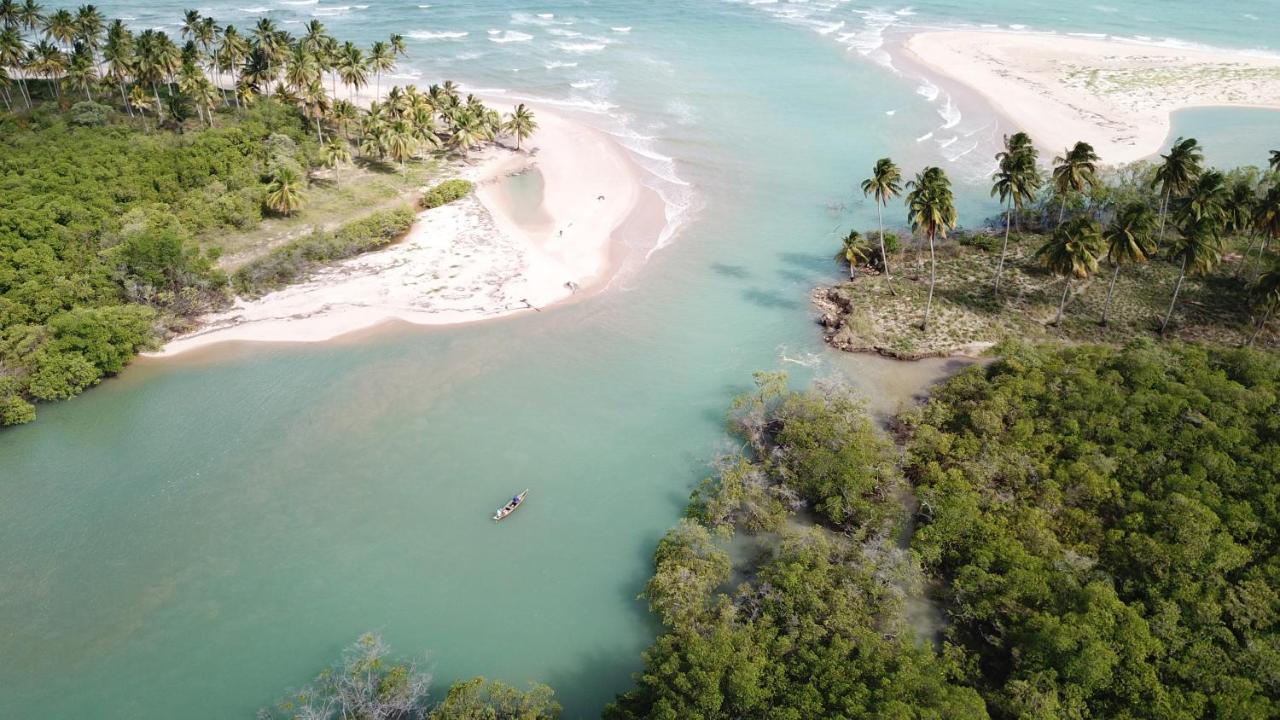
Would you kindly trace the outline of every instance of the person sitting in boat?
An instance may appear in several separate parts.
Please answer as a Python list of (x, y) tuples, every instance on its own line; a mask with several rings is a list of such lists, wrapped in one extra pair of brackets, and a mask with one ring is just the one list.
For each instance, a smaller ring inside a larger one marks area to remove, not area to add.
[(514, 496), (512, 500), (512, 504), (517, 506), (520, 502), (520, 500), (519, 496)]

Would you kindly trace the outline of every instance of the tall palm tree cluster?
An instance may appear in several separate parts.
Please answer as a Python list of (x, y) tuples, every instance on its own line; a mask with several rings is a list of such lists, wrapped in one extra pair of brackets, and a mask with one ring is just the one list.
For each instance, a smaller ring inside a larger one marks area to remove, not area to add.
[[(1100, 323), (1106, 325), (1121, 267), (1145, 262), (1161, 253), (1179, 268), (1168, 309), (1159, 325), (1163, 334), (1172, 320), (1187, 275), (1204, 275), (1222, 261), (1225, 237), (1232, 234), (1250, 239), (1238, 274), (1249, 273), (1248, 284), (1256, 326), (1249, 341), (1251, 345), (1280, 305), (1280, 263), (1269, 250), (1280, 237), (1280, 150), (1269, 153), (1268, 172), (1259, 179), (1243, 173), (1230, 183), (1224, 173), (1204, 166), (1202, 148), (1194, 138), (1178, 138), (1150, 175), (1150, 195), (1077, 210), (1071, 204), (1102, 185), (1098, 167), (1100, 159), (1089, 143), (1079, 142), (1056, 157), (1047, 175), (1038, 167), (1038, 154), (1030, 137), (1021, 132), (1005, 138), (1003, 150), (997, 154), (991, 194), (1004, 204), (1004, 236), (993, 284), (998, 296), (1011, 232), (1025, 210), (1048, 188), (1044, 201), (1057, 211), (1056, 223), (1047, 242), (1035, 254), (1045, 267), (1065, 281), (1054, 324), (1060, 324), (1075, 282), (1095, 275), (1105, 260), (1112, 270)], [(929, 290), (922, 326), (927, 330), (936, 278), (935, 242), (957, 224), (950, 184), (941, 168), (927, 168), (907, 184), (908, 219), (913, 231), (921, 232), (928, 244), (931, 264)], [(860, 185), (865, 195), (874, 196), (878, 212), (900, 193), (900, 171), (888, 157), (877, 162), (870, 177)], [(837, 256), (853, 263), (862, 254), (848, 251)], [(1264, 257), (1271, 267), (1264, 270)]]
[[(452, 81), (432, 86), (425, 94), (412, 87), (394, 87), (383, 98), (381, 80), (405, 53), (405, 40), (398, 34), (365, 48), (333, 38), (318, 19), (310, 21), (298, 38), (282, 30), (269, 18), (262, 18), (246, 33), (189, 9), (183, 17), (180, 46), (163, 31), (150, 29), (134, 34), (119, 20), (107, 21), (95, 6), (85, 5), (73, 12), (62, 8), (46, 15), (36, 0), (0, 0), (0, 92), (9, 111), (33, 108), (32, 80), (45, 81), (58, 101), (68, 89), (80, 92), (87, 101), (108, 90), (130, 115), (152, 116), (181, 125), (193, 107), (202, 121), (212, 126), (216, 107), (240, 108), (266, 97), (298, 108), (313, 125), (319, 142), (326, 143), (326, 129), (356, 147), (362, 155), (403, 163), (421, 152), (444, 145), (465, 156), (473, 146), (509, 133), (519, 145), (538, 128), (532, 112), (521, 104), (504, 118), (472, 96), (462, 97)], [(358, 107), (356, 97), (373, 76), (375, 92), (367, 112)], [(327, 148), (328, 158), (350, 158), (349, 149)]]

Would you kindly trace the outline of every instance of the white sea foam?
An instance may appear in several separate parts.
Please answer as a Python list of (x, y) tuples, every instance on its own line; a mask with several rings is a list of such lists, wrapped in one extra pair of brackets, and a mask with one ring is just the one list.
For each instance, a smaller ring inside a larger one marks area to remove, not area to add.
[(252, 14), (261, 14), (269, 12), (271, 8), (256, 6), (255, 7), (239, 8), (240, 11), (245, 13)]
[(602, 50), (606, 47), (606, 43), (602, 42), (581, 42), (577, 43), (565, 42), (556, 42), (552, 44), (557, 48), (565, 52), (573, 54), (582, 54), (595, 53)]
[[(570, 87), (577, 89), (585, 89), (597, 86), (601, 82), (597, 79), (578, 81), (570, 83)], [(575, 67), (578, 63), (573, 63)]]
[(532, 40), (533, 36), (529, 34), (516, 31), (507, 30), (506, 32), (489, 30), (490, 37), (488, 38), (491, 42), (500, 43), (525, 42)]
[(954, 136), (944, 140), (939, 140), (938, 144), (940, 148), (944, 149), (950, 146), (959, 140), (959, 136)]
[(563, 28), (550, 28), (547, 32), (552, 35), (563, 37), (579, 37), (583, 34), (576, 31)]
[(915, 139), (917, 143), (923, 142), (933, 137), (933, 132), (930, 132)]
[(939, 88), (927, 79), (922, 79), (921, 84), (916, 89), (916, 93), (931, 102), (937, 98), (940, 92)]
[(462, 31), (410, 31), (407, 36), (413, 39), (430, 41), (433, 40), (455, 40), (467, 37), (470, 32)]
[(962, 118), (961, 112), (952, 102), (950, 97), (948, 97), (944, 106), (937, 111), (940, 116), (944, 120), (943, 129), (949, 129), (954, 127), (959, 124)]
[(889, 111), (885, 111), (885, 115), (889, 116), (893, 116), (896, 114), (896, 110), (887, 110)]
[(612, 27), (611, 30), (616, 33), (623, 34), (631, 33), (632, 27), (628, 26), (622, 27)]
[(577, 62), (549, 61), (543, 65), (548, 70), (552, 70), (560, 68), (570, 68), (579, 66)]
[(280, 0), (280, 3), (284, 5), (299, 6), (313, 5), (318, 4), (319, 0)]

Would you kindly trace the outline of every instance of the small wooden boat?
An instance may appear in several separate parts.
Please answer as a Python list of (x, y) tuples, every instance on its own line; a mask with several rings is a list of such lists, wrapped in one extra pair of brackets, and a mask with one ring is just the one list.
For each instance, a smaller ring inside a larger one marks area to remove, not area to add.
[(529, 492), (527, 488), (525, 491), (514, 497), (504, 506), (497, 510), (493, 518), (496, 522), (504, 519), (521, 506)]

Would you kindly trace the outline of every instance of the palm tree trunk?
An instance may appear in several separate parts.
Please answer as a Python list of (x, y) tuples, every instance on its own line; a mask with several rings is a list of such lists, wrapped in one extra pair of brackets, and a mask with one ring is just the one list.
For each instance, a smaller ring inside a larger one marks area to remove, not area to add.
[(1100, 322), (1101, 326), (1106, 327), (1108, 324), (1108, 317), (1109, 311), (1112, 301), (1114, 291), (1120, 270), (1120, 263), (1117, 262), (1115, 268), (1112, 280), (1109, 285), (1109, 288)]
[(931, 311), (932, 301), (936, 279), (936, 262), (934, 250), (934, 232), (928, 233), (930, 258), (930, 283), (925, 315), (922, 325), (922, 330), (927, 332)]
[(1012, 222), (1012, 213), (1013, 205), (1011, 197), (1006, 214), (1006, 229), (1000, 257), (994, 283), (994, 289), (995, 293), (999, 294), (1002, 273), (1007, 251), (1007, 247), (1010, 235), (1010, 230)]
[(162, 115), (162, 107), (158, 93), (158, 87), (156, 83), (152, 81), (153, 90), (153, 94), (156, 104), (157, 119), (160, 119)]
[(1252, 347), (1271, 316), (1273, 306), (1268, 305), (1266, 312), (1248, 341), (1245, 347)]
[(1254, 243), (1262, 237), (1260, 236), (1254, 236), (1250, 238), (1250, 243), (1242, 257), (1242, 261), (1236, 273), (1237, 278), (1241, 277), (1246, 269), (1249, 265), (1249, 255), (1253, 252)]
[(1067, 195), (1064, 193), (1060, 209), (1059, 217), (1057, 224), (1060, 228), (1064, 220), (1065, 212), (1065, 208), (1067, 201)]
[(888, 257), (884, 241), (884, 233), (882, 212), (884, 207), (877, 201), (877, 209), (879, 228), (879, 241), (881, 253), (881, 257), (884, 268), (884, 274), (890, 290), (891, 294), (896, 295), (892, 282)]
[(1160, 216), (1159, 245), (1163, 245), (1165, 234), (1165, 229), (1167, 214), (1167, 207), (1170, 195), (1171, 188), (1166, 187), (1161, 207)]
[(1053, 323), (1054, 326), (1059, 326), (1062, 319), (1065, 306), (1069, 293), (1071, 280), (1069, 274), (1065, 279), (1064, 290), (1060, 302), (1056, 317)]
[(133, 118), (134, 116), (132, 108), (128, 100), (124, 90), (124, 82), (120, 81), (119, 86), (122, 101), (130, 117)]
[(1163, 336), (1174, 310), (1181, 286), (1185, 277), (1187, 259), (1185, 256), (1182, 263), (1179, 277), (1177, 281), (1169, 309), (1161, 325), (1160, 332)]

